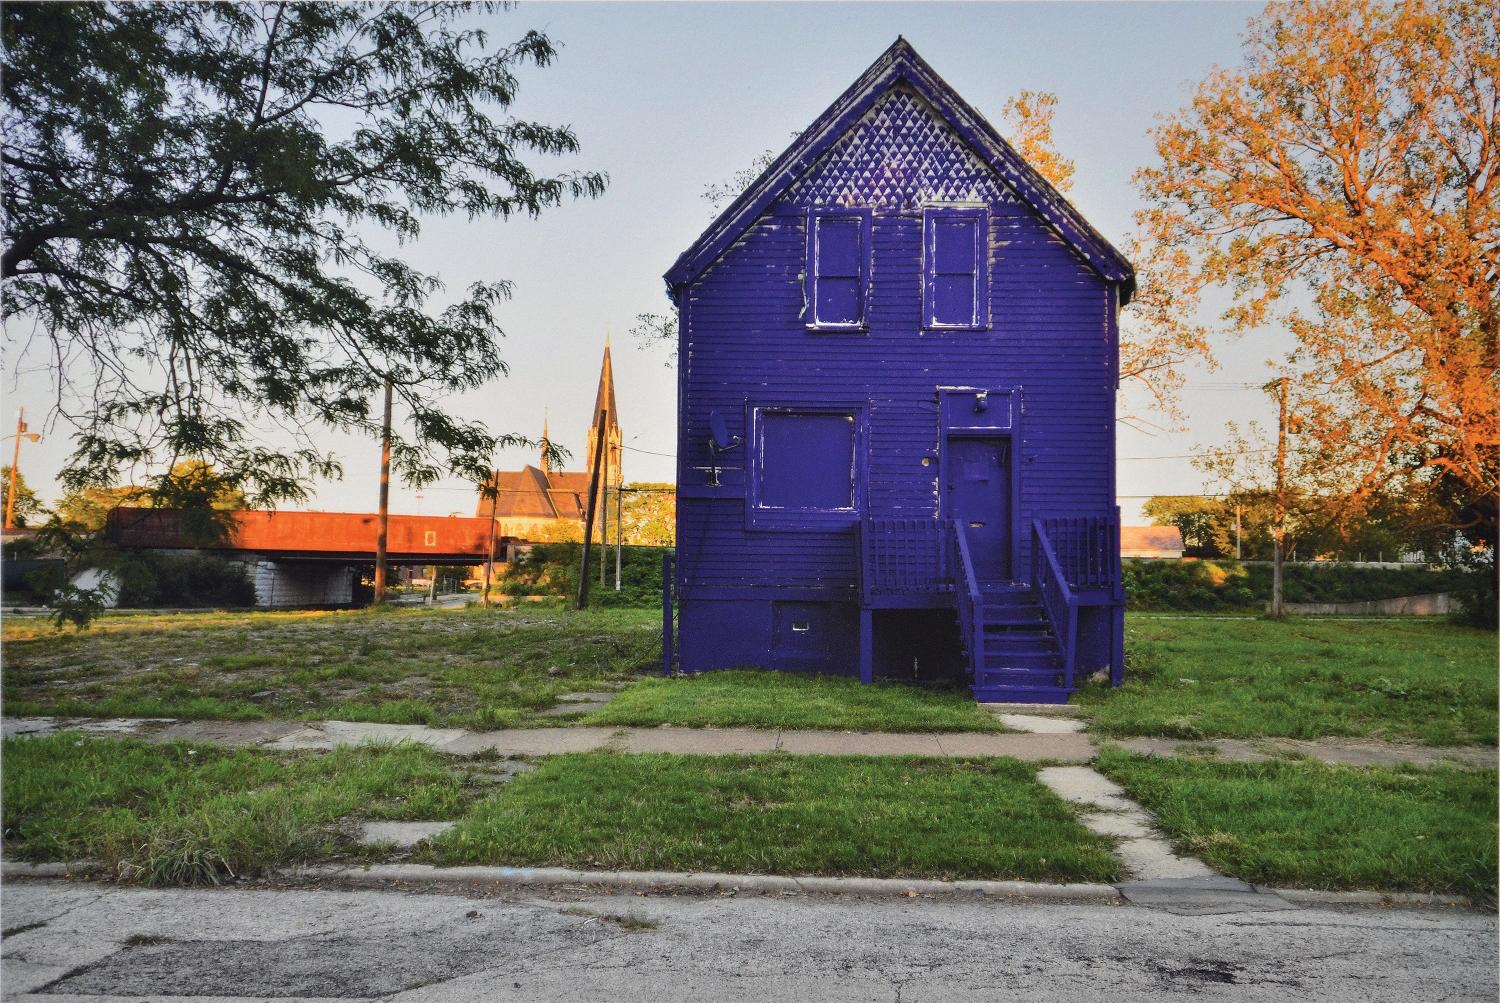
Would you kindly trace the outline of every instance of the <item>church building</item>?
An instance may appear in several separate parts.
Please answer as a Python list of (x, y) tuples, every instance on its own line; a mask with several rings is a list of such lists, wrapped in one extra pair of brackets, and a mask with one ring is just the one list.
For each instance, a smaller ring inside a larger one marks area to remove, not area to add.
[[(623, 443), (616, 402), (610, 347), (606, 339), (598, 387), (587, 438), (585, 469), (573, 472), (554, 470), (547, 454), (550, 441), (548, 423), (544, 420), (541, 454), (537, 465), (527, 465), (516, 471), (497, 470), (494, 474), (497, 491), (494, 507), (498, 535), (533, 542), (582, 540), (589, 488), (596, 461), (604, 463), (600, 473), (600, 502), (606, 489), (612, 493), (623, 484), (622, 463)], [(476, 516), (490, 517), (491, 501), (481, 495), (476, 507)], [(604, 431), (602, 460), (596, 455), (601, 425)]]

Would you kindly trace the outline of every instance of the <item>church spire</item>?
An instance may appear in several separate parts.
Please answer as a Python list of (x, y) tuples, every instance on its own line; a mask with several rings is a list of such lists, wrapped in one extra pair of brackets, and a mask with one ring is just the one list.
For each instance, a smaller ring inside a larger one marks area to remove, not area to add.
[(592, 472), (596, 459), (595, 455), (602, 415), (605, 432), (605, 454), (607, 483), (618, 486), (621, 482), (622, 437), (618, 416), (610, 344), (607, 334), (599, 381), (587, 443), (588, 455), (588, 470)]

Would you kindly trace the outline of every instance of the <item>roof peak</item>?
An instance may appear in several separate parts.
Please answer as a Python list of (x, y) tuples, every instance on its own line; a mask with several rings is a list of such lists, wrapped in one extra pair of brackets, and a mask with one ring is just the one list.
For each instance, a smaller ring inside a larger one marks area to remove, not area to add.
[(900, 36), (734, 200), (678, 259), (665, 275), (669, 295), (675, 300), (680, 289), (703, 273), (766, 208), (802, 177), (886, 94), (902, 84), (909, 85), (1053, 231), (1101, 276), (1124, 287), (1121, 305), (1128, 301), (1134, 286), (1134, 270), (1128, 261), (970, 105), (922, 58), (904, 36)]

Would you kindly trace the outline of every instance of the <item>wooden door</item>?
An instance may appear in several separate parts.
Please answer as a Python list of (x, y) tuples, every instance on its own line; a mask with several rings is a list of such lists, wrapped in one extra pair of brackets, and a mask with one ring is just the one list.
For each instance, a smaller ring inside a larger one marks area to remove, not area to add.
[(965, 534), (977, 577), (982, 581), (1001, 581), (1011, 577), (1010, 444), (1007, 438), (965, 438), (949, 438), (946, 468), (947, 517), (958, 521)]

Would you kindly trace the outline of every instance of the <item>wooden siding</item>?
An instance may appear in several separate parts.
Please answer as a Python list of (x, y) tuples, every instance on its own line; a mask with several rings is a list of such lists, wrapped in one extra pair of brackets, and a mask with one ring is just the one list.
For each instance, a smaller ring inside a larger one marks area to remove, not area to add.
[[(684, 390), (679, 443), (679, 551), (686, 596), (701, 587), (787, 584), (847, 589), (855, 586), (855, 555), (850, 532), (747, 531), (744, 509), (746, 447), (720, 456), (722, 488), (707, 488), (709, 413), (717, 410), (733, 433), (748, 442), (747, 406), (759, 404), (865, 403), (868, 409), (868, 515), (875, 517), (935, 517), (938, 513), (938, 427), (935, 389), (940, 386), (1021, 387), (1022, 441), (1014, 468), (1020, 480), (1021, 526), (1044, 514), (1109, 510), (1114, 381), (1108, 286), (1025, 206), (1009, 200), (990, 203), (990, 331), (921, 331), (921, 208), (875, 213), (867, 333), (808, 333), (802, 322), (806, 207), (782, 201), (765, 214), (686, 292), (680, 357)], [(1027, 566), (1029, 540), (1025, 534), (1015, 541), (1017, 567)]]

